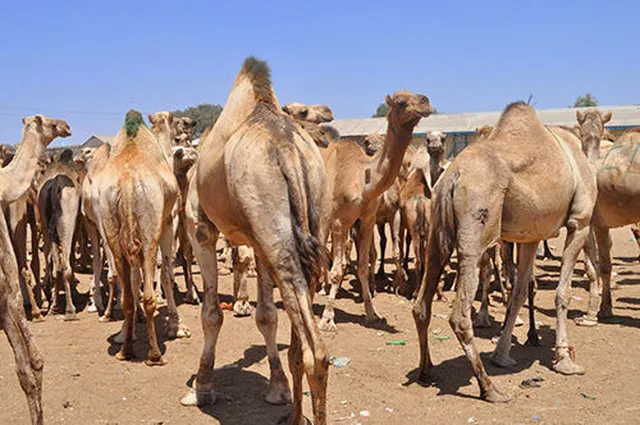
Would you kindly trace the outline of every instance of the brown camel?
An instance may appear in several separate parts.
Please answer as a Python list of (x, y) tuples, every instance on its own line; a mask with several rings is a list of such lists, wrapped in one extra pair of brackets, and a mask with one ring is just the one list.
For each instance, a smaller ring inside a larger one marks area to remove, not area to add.
[[(5, 218), (1, 217), (0, 222), (0, 283), (0, 320), (5, 333), (14, 353), (17, 373), (21, 387), (27, 397), (32, 425), (43, 425), (42, 399), (42, 377), (44, 362), (43, 356), (36, 344), (33, 336), (29, 329), (24, 312), (22, 296), (20, 292), (17, 261), (14, 253)], [(21, 142), (11, 163), (0, 170), (0, 210), (4, 216), (4, 207), (21, 198), (28, 190), (37, 171), (38, 158), (44, 151), (47, 145), (57, 137), (67, 137), (72, 134), (67, 122), (52, 119), (39, 115), (23, 118), (24, 127)]]
[(273, 283), (278, 285), (292, 327), (289, 363), (293, 379), (293, 404), (289, 423), (299, 425), (305, 423), (302, 413), (302, 377), (306, 374), (311, 389), (315, 425), (326, 425), (326, 393), (329, 358), (312, 312), (312, 299), (319, 276), (325, 266), (324, 241), (330, 213), (330, 196), (327, 190), (325, 169), (318, 149), (307, 133), (282, 111), (271, 86), (268, 66), (263, 62), (251, 57), (246, 59), (236, 79), (224, 109), (213, 129), (202, 142), (200, 160), (190, 192), (188, 206), (198, 218), (194, 231), (195, 237), (194, 250), (201, 266), (204, 285), (202, 319), (205, 342), (195, 386), (182, 400), (183, 405), (201, 405), (213, 401), (215, 347), (223, 318), (218, 299), (216, 244), (219, 230), (235, 245), (249, 245), (255, 250), (258, 276), (258, 306), (256, 312), (256, 322), (265, 339), (271, 372), (271, 378), (266, 398), (269, 403), (286, 403), (292, 396), (280, 361), (276, 344), (277, 312), (273, 299)]
[[(590, 220), (597, 194), (594, 169), (580, 149), (579, 141), (573, 133), (561, 128), (543, 126), (533, 109), (522, 101), (508, 105), (493, 131), (483, 142), (470, 145), (453, 161), (436, 186), (432, 207), (427, 259), (427, 272), (413, 310), (420, 343), (420, 379), (426, 379), (432, 367), (428, 346), (428, 327), (431, 317), (431, 305), (442, 270), (455, 246), (458, 254), (457, 292), (450, 318), (450, 323), (469, 360), (480, 387), (482, 399), (493, 402), (506, 402), (511, 398), (497, 389), (486, 374), (473, 339), (471, 308), (478, 286), (480, 260), (487, 249), (501, 238), (518, 243), (518, 273), (504, 328), (492, 357), (493, 362), (503, 367), (516, 363), (509, 356), (513, 328), (518, 312), (526, 297), (538, 243), (556, 233), (561, 226), (567, 226), (567, 235), (556, 298), (557, 320), (555, 371), (565, 374), (584, 374), (584, 369), (574, 363), (570, 354), (566, 328), (571, 276), (576, 260), (588, 237)], [(553, 178), (546, 178), (549, 169), (554, 170)]]
[(111, 250), (117, 275), (121, 283), (123, 311), (125, 315), (123, 330), (124, 342), (116, 358), (120, 360), (130, 359), (133, 354), (133, 321), (140, 282), (142, 281), (143, 295), (142, 299), (146, 318), (150, 348), (146, 362), (147, 365), (165, 365), (158, 346), (154, 320), (156, 301), (153, 285), (158, 248), (162, 250), (163, 270), (161, 276), (162, 284), (167, 300), (169, 319), (167, 333), (169, 338), (189, 336), (188, 329), (181, 325), (171, 287), (172, 277), (174, 235), (172, 224), (172, 213), (179, 191), (173, 171), (171, 150), (176, 134), (176, 129), (171, 112), (162, 112), (148, 116), (152, 125), (151, 131), (147, 128), (141, 114), (131, 110), (127, 115), (124, 126), (116, 136), (106, 165), (93, 179), (92, 194), (95, 209), (107, 242)]
[(406, 91), (398, 91), (391, 97), (387, 96), (386, 100), (389, 110), (387, 115), (388, 125), (384, 146), (375, 156), (369, 157), (357, 145), (350, 143), (334, 143), (322, 152), (325, 162), (329, 184), (333, 199), (331, 224), (333, 265), (330, 274), (331, 288), (320, 325), (322, 330), (336, 330), (333, 304), (343, 277), (343, 268), (345, 244), (349, 230), (358, 219), (359, 227), (357, 244), (358, 252), (358, 278), (361, 284), (367, 323), (372, 323), (382, 319), (373, 306), (370, 289), (370, 280), (373, 276), (370, 272), (371, 251), (374, 227), (381, 196), (393, 183), (398, 175), (404, 159), (405, 153), (412, 139), (413, 130), (421, 118), (428, 116), (434, 111), (427, 97)]
[(46, 230), (43, 234), (44, 240), (45, 270), (45, 284), (53, 284), (52, 299), (50, 310), (55, 315), (58, 311), (58, 295), (64, 284), (66, 303), (64, 321), (77, 320), (76, 311), (72, 297), (72, 291), (75, 287), (70, 259), (80, 204), (80, 190), (77, 173), (67, 164), (60, 162), (52, 165), (40, 179), (37, 195), (39, 214)]

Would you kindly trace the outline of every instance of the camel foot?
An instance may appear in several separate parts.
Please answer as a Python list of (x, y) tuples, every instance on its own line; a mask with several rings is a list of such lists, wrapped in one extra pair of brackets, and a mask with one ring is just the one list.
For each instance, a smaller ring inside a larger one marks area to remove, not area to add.
[(94, 303), (90, 303), (88, 306), (87, 311), (89, 313), (97, 313), (98, 311), (98, 309)]
[(63, 318), (63, 321), (78, 321), (79, 319), (76, 313), (75, 312), (73, 313), (66, 313)]
[(473, 327), (478, 328), (491, 328), (492, 326), (491, 322), (489, 318), (488, 314), (479, 314), (480, 315), (477, 315), (475, 321), (474, 319)]
[(39, 313), (37, 314), (32, 314), (32, 323), (44, 322), (46, 318)]
[(189, 304), (195, 305), (199, 305), (201, 301), (195, 290), (191, 290), (193, 291), (187, 291), (185, 298), (185, 302)]
[(516, 327), (523, 326), (525, 322), (519, 317), (521, 316), (517, 316), (515, 321), (515, 325)]
[(370, 324), (375, 324), (383, 321), (384, 317), (378, 314), (375, 308), (371, 302), (369, 302), (369, 304), (365, 306), (365, 311), (366, 315), (365, 318), (365, 323), (369, 325)]
[(582, 316), (580, 317), (576, 317), (574, 320), (577, 326), (588, 327), (592, 327), (597, 326), (598, 322), (596, 318), (590, 318), (586, 316)]
[(269, 404), (276, 405), (283, 405), (291, 402), (291, 392), (289, 388), (286, 380), (284, 381), (270, 383), (265, 399)]
[(506, 368), (515, 366), (518, 363), (513, 359), (512, 359), (508, 353), (501, 353), (495, 350), (491, 355), (490, 359), (493, 364), (500, 367)]
[(338, 329), (333, 319), (323, 318), (322, 318), (318, 324), (318, 326), (321, 331), (328, 332), (337, 332)]
[(233, 272), (228, 267), (222, 266), (218, 268), (218, 274), (222, 276), (230, 275)]
[(247, 276), (253, 278), (257, 277), (257, 270), (254, 268), (249, 268), (247, 272)]
[(483, 394), (482, 398), (486, 401), (493, 403), (506, 403), (511, 401), (512, 397), (507, 394), (500, 391), (492, 386), (485, 395)]
[(166, 305), (166, 301), (161, 295), (157, 295), (156, 300), (156, 306), (158, 307)]
[(612, 318), (613, 316), (612, 306), (601, 306), (600, 310), (597, 316), (600, 320)]
[(236, 317), (245, 317), (250, 316), (253, 310), (253, 308), (249, 302), (248, 300), (238, 300), (234, 303), (233, 308), (233, 310), (235, 314)]
[(177, 323), (173, 325), (170, 324), (167, 333), (168, 338), (172, 339), (189, 338), (191, 335), (190, 331), (188, 327), (180, 323)]
[(312, 425), (312, 422), (310, 420), (303, 416), (302, 417), (298, 419), (294, 419), (291, 414), (289, 414), (282, 417), (282, 418), (278, 420), (277, 425)]
[(105, 323), (114, 321), (114, 319), (110, 316), (112, 315), (106, 315), (106, 314), (104, 315), (99, 317), (98, 321), (102, 323)]
[(145, 360), (145, 364), (150, 367), (155, 366), (163, 366), (167, 364), (167, 361), (161, 356), (156, 357), (154, 356), (155, 357), (150, 357)]
[(580, 366), (573, 362), (569, 356), (567, 356), (557, 362), (553, 365), (553, 369), (557, 372), (564, 375), (583, 375), (585, 372), (584, 368)]
[(213, 390), (205, 391), (197, 391), (191, 387), (188, 393), (181, 398), (180, 403), (184, 406), (203, 406), (208, 404), (212, 404), (215, 402), (216, 398), (215, 392)]
[(132, 350), (127, 350), (129, 351), (125, 352), (122, 350), (121, 350), (116, 353), (115, 358), (120, 361), (125, 361), (133, 359), (133, 354)]
[(538, 332), (531, 332), (531, 330), (528, 334), (528, 337), (524, 345), (527, 346), (532, 346), (537, 347), (542, 346), (540, 339), (537, 333)]
[(449, 300), (444, 294), (440, 293), (436, 295), (436, 301), (443, 302), (449, 302)]

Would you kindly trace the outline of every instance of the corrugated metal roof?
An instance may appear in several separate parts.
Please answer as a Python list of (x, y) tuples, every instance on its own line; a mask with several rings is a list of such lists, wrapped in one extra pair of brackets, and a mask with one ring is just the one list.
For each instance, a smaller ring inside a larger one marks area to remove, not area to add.
[[(483, 125), (495, 125), (502, 111), (489, 112), (466, 113), (456, 114), (438, 114), (422, 119), (414, 131), (414, 135), (421, 135), (431, 131), (438, 131), (452, 133), (471, 133)], [(366, 118), (362, 119), (354, 119), (334, 120), (330, 124), (338, 130), (341, 136), (350, 136), (370, 134), (381, 134), (386, 132), (387, 123), (386, 118)], [(606, 127), (635, 127), (640, 126), (640, 105), (627, 105), (625, 106), (599, 106), (598, 109), (604, 112), (612, 112), (612, 119)], [(561, 125), (572, 126), (577, 124), (576, 111), (589, 109), (587, 108), (563, 108), (561, 109), (549, 109), (537, 111), (542, 122), (548, 125)]]

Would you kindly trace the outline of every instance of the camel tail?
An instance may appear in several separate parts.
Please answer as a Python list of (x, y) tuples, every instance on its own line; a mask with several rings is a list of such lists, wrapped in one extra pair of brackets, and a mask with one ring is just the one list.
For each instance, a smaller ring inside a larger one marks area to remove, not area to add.
[(50, 241), (56, 245), (60, 245), (60, 236), (58, 232), (58, 222), (63, 214), (61, 201), (63, 185), (57, 184), (55, 180), (49, 182), (50, 185), (45, 198), (45, 219), (47, 227), (47, 236)]
[(128, 182), (123, 185), (117, 204), (118, 208), (117, 214), (120, 216), (120, 231), (119, 235), (122, 252), (128, 260), (128, 263), (132, 265), (141, 265), (142, 242), (140, 225), (134, 213), (134, 209), (136, 200), (136, 195), (133, 190), (134, 182)]
[(312, 199), (305, 164), (301, 159), (301, 155), (293, 145), (290, 149), (284, 148), (280, 150), (279, 160), (281, 168), (287, 184), (292, 222), (292, 228), (304, 275), (307, 281), (316, 283), (326, 268), (328, 255), (325, 248), (318, 237), (319, 225), (319, 217)]
[(434, 189), (436, 193), (431, 205), (431, 219), (428, 243), (427, 247), (430, 256), (435, 254), (439, 259), (438, 263), (443, 265), (451, 257), (456, 239), (457, 229), (454, 210), (454, 192), (456, 176), (451, 172), (447, 175), (443, 175)]

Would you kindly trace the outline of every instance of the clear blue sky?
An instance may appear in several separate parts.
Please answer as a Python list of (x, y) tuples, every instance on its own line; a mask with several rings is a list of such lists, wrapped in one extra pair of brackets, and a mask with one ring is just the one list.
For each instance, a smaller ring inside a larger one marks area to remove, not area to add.
[(269, 61), (277, 94), (281, 102), (327, 103), (338, 118), (369, 117), (386, 95), (400, 88), (425, 93), (442, 113), (500, 110), (509, 102), (533, 94), (538, 108), (568, 107), (578, 95), (591, 91), (603, 105), (640, 103), (640, 1), (413, 1), (299, 1), (292, 2), (250, 1), (59, 1), (3, 1), (0, 22), (0, 142), (19, 142), (22, 116), (39, 113), (68, 120), (75, 135), (64, 143), (81, 143), (92, 134), (116, 134), (128, 109), (135, 108), (145, 113), (182, 108), (200, 103), (224, 103), (233, 80), (245, 56), (252, 54)]

